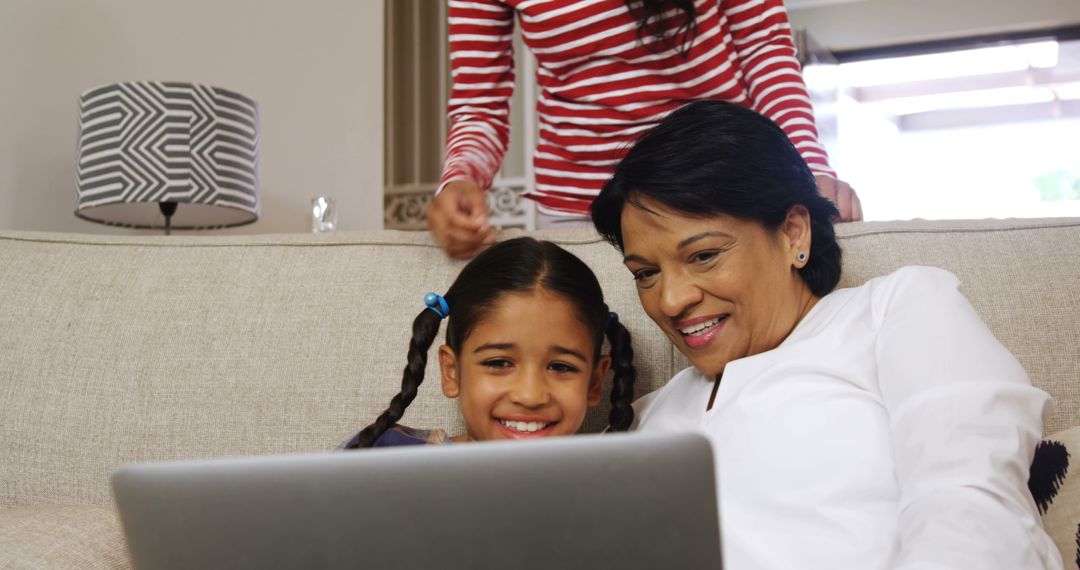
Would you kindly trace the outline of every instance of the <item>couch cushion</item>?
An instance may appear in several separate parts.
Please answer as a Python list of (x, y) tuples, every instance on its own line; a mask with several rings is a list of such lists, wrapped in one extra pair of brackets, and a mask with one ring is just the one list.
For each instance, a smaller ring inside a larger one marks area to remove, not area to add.
[[(0, 236), (0, 329), (19, 334), (0, 334), (0, 416), (6, 419), (0, 446), (0, 508), (39, 504), (110, 504), (108, 475), (124, 462), (329, 450), (378, 416), (399, 388), (413, 320), (422, 309), (426, 291), (445, 291), (464, 263), (448, 259), (425, 233), (371, 232), (312, 236), (125, 238), (24, 233)], [(647, 320), (617, 253), (590, 233), (551, 234), (598, 268), (612, 308), (636, 334), (633, 341), (644, 392), (660, 386), (672, 375), (673, 351), (661, 332)], [(456, 402), (446, 399), (439, 388), (436, 359), (432, 356), (418, 396), (402, 420), (407, 426), (461, 430)], [(587, 431), (599, 431), (605, 424), (606, 406), (588, 415)]]
[[(131, 461), (326, 450), (334, 447), (375, 418), (398, 390), (412, 321), (427, 291), (445, 291), (464, 262), (448, 260), (425, 232), (385, 231), (310, 235), (109, 237), (0, 231), (0, 416), (5, 420), (0, 446), (0, 508), (40, 504), (109, 504), (108, 475), (118, 464)], [(1034, 383), (1054, 395), (1058, 405), (1047, 421), (1047, 433), (1073, 426), (1080, 415), (1080, 386), (1075, 381), (1080, 360), (1079, 268), (1073, 246), (1080, 241), (1080, 219), (1059, 220), (867, 223), (843, 225), (838, 229), (845, 252), (844, 286), (856, 285), (909, 264), (937, 265), (955, 272), (976, 309), (1029, 372)], [(686, 363), (641, 309), (633, 283), (617, 252), (588, 229), (536, 231), (535, 237), (554, 240), (585, 260), (596, 272), (612, 307), (632, 333), (641, 395), (661, 386)], [(455, 403), (441, 396), (435, 358), (430, 358), (426, 381), (402, 422), (416, 428), (462, 429)], [(607, 411), (604, 406), (587, 416), (586, 431), (602, 429)]]
[(84, 570), (118, 570), (131, 568), (118, 519), (110, 508), (98, 506), (41, 506), (0, 510), (0, 568), (15, 570), (49, 570), (65, 568), (78, 568)]

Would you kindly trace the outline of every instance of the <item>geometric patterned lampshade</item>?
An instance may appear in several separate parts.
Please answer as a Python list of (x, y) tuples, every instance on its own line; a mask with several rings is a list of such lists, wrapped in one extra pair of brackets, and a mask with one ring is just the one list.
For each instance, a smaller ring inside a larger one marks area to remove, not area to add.
[(80, 95), (80, 128), (78, 147), (76, 216), (90, 221), (135, 228), (200, 229), (236, 226), (256, 222), (259, 212), (258, 176), (259, 118), (256, 102), (230, 90), (188, 83), (164, 82), (128, 82), (97, 87)]

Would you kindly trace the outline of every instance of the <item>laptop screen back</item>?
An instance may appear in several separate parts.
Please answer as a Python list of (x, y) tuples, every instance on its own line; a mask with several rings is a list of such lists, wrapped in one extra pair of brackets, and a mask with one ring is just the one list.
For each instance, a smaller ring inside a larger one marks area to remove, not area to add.
[(159, 570), (201, 568), (257, 569), (418, 568), (481, 568), (525, 570), (578, 567), (637, 569), (720, 567), (719, 533), (712, 453), (707, 440), (697, 435), (612, 434), (568, 437), (522, 443), (509, 442), (408, 447), (323, 454), (242, 458), (123, 466), (113, 475), (113, 486), (135, 568)]

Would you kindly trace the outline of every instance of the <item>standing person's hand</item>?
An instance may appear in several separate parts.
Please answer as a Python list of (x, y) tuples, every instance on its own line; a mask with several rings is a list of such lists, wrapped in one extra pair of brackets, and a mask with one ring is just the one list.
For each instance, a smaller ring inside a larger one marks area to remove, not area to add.
[(825, 175), (815, 175), (820, 193), (836, 205), (840, 212), (840, 221), (844, 222), (863, 221), (863, 214), (860, 201), (857, 194), (848, 183)]
[(448, 256), (459, 258), (471, 258), (488, 245), (494, 243), (494, 234), (488, 222), (488, 213), (484, 192), (474, 183), (463, 180), (457, 180), (447, 184), (428, 207), (426, 214), (429, 229)]

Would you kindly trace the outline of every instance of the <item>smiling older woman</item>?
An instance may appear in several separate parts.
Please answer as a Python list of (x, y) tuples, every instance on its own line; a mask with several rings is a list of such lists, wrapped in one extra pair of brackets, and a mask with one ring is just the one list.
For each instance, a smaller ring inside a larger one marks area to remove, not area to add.
[(1026, 483), (1048, 396), (1031, 385), (1019, 363), (993, 336), (958, 290), (958, 279), (936, 268), (907, 267), (853, 289), (834, 290), (840, 278), (841, 255), (831, 224), (837, 210), (817, 193), (813, 176), (778, 126), (752, 111), (726, 102), (698, 102), (679, 109), (633, 146), (591, 208), (596, 229), (622, 251), (645, 310), (693, 366), (636, 404), (640, 432), (698, 431), (711, 438), (716, 459), (725, 563), (730, 569), (1061, 568), (1060, 556), (1043, 530)]

